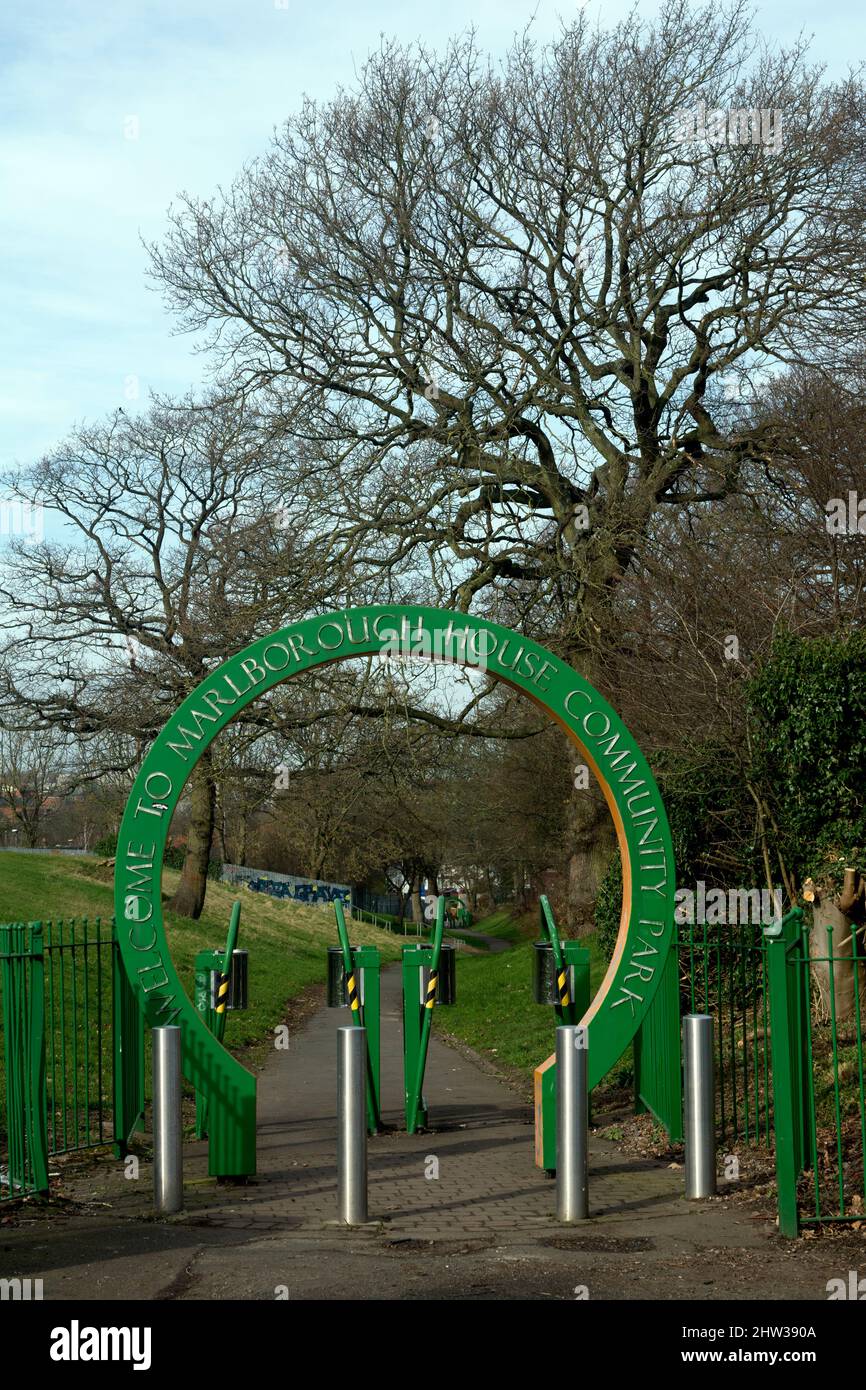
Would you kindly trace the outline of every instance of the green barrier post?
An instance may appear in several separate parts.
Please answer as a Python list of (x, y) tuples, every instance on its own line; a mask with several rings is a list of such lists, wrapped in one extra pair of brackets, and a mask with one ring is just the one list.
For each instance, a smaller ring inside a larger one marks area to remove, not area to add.
[[(367, 1028), (367, 1112), (369, 1133), (377, 1133), (381, 1128), (380, 1095), (380, 1048), (379, 953), (375, 948), (359, 948), (353, 953), (349, 940), (342, 902), (336, 897), (334, 904), (340, 948), (342, 952), (349, 1004), (353, 1025)], [(361, 998), (360, 973), (364, 969), (364, 1003)]]
[[(226, 1010), (232, 955), (237, 945), (241, 908), (240, 900), (233, 903), (224, 951), (217, 949), (202, 950), (196, 954), (194, 964), (194, 1000), (196, 1008), (211, 1033), (222, 1043), (226, 1025)], [(207, 1136), (208, 1099), (202, 1091), (196, 1091), (195, 1138), (201, 1139)], [(218, 980), (214, 990), (213, 978), (216, 974)]]
[[(437, 986), (444, 929), (445, 901), (444, 896), (438, 896), (437, 911), (429, 979), (424, 1002), (421, 1008), (421, 1026), (417, 1054), (417, 1064), (407, 1102), (407, 1133), (414, 1133), (419, 1123), (419, 1109), (423, 1109), (421, 1098)], [(409, 1030), (410, 1020), (404, 1007), (404, 1032)], [(422, 957), (427, 952), (415, 952)], [(404, 1056), (408, 1059), (408, 1054), (404, 1047)]]
[[(558, 1026), (578, 1024), (588, 1009), (590, 1002), (590, 951), (575, 941), (561, 942), (553, 914), (546, 896), (542, 895), (540, 899), (541, 932), (550, 941), (554, 959), (559, 1002), (553, 1006)], [(542, 1075), (540, 1089), (541, 1111), (541, 1131), (539, 1147), (544, 1170), (552, 1174), (556, 1169), (556, 1067), (551, 1065)], [(573, 989), (569, 980), (570, 972), (573, 976)]]

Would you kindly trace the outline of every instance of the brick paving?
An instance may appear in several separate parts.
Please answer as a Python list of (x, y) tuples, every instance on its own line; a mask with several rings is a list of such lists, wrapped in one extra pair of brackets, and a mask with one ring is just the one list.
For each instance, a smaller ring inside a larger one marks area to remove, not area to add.
[[(382, 975), (382, 1119), (395, 1130), (369, 1139), (369, 1220), (380, 1223), (388, 1239), (456, 1239), (502, 1233), (554, 1232), (555, 1183), (534, 1165), (532, 1112), (502, 1080), (432, 1035), (425, 1082), (430, 1129), (409, 1137), (401, 1127), (403, 1090), (399, 971), (393, 968)], [(336, 1217), (336, 1028), (348, 1025), (348, 1011), (321, 1009), (285, 1051), (273, 1054), (259, 1079), (258, 1177), (254, 1186), (237, 1190), (196, 1185), (188, 1193), (187, 1220), (213, 1225), (302, 1232), (318, 1230)], [(591, 1144), (591, 1215), (608, 1221), (682, 1210), (682, 1172), (658, 1163), (625, 1159), (613, 1145), (594, 1138)], [(204, 1160), (192, 1155), (192, 1170)]]
[[(166, 1300), (273, 1299), (457, 1300), (480, 1299), (824, 1299), (828, 1278), (863, 1265), (863, 1242), (851, 1235), (843, 1242), (784, 1241), (774, 1232), (771, 1198), (760, 1213), (721, 1197), (697, 1204), (684, 1201), (682, 1168), (627, 1156), (596, 1134), (590, 1138), (590, 1220), (568, 1228), (555, 1223), (555, 1184), (534, 1166), (531, 1109), (481, 1060), (432, 1038), (425, 1090), (432, 1130), (410, 1137), (398, 1128), (369, 1140), (369, 1226), (352, 1230), (336, 1224), (336, 1028), (348, 1024), (346, 1010), (316, 1012), (286, 1050), (272, 1053), (259, 1078), (258, 1175), (244, 1187), (208, 1179), (206, 1145), (189, 1143), (185, 1150), (185, 1211), (167, 1220), (153, 1217), (150, 1164), (141, 1161), (138, 1181), (127, 1181), (123, 1164), (106, 1157), (93, 1162), (65, 1183), (68, 1200), (43, 1213), (28, 1207), (0, 1231), (0, 1276), (43, 1277), (46, 1298)], [(383, 1108), (385, 1121), (402, 1125), (402, 1062), (399, 969), (383, 973)]]

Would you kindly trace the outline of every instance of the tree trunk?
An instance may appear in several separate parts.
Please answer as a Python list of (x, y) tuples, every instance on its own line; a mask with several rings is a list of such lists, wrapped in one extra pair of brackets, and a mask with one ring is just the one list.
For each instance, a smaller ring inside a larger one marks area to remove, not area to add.
[[(566, 808), (566, 841), (568, 849), (566, 895), (566, 921), (571, 934), (580, 938), (594, 931), (594, 909), (600, 886), (617, 846), (615, 829), (609, 810), (599, 787), (590, 773), (590, 782), (585, 787), (572, 775), (572, 792)], [(573, 774), (582, 764), (582, 759), (578, 749), (571, 746)]]
[[(572, 791), (566, 809), (566, 843), (567, 847), (565, 920), (570, 934), (579, 938), (595, 930), (594, 909), (600, 886), (617, 846), (616, 833), (610, 813), (601, 791), (579, 750), (569, 741)], [(568, 664), (598, 689), (598, 657), (595, 653), (578, 645), (563, 655)]]
[(208, 867), (215, 821), (215, 785), (210, 754), (204, 753), (190, 777), (190, 821), (186, 854), (178, 888), (168, 905), (169, 910), (186, 917), (198, 920), (203, 909), (206, 893)]
[[(863, 961), (864, 948), (863, 927), (844, 912), (838, 904), (827, 897), (813, 904), (813, 919), (809, 937), (812, 976), (817, 989), (822, 1016), (829, 1021), (834, 1015), (837, 1028), (847, 1034), (856, 1028), (859, 1002), (860, 1018), (866, 1017), (866, 973)], [(854, 959), (854, 932), (857, 932), (857, 960)]]

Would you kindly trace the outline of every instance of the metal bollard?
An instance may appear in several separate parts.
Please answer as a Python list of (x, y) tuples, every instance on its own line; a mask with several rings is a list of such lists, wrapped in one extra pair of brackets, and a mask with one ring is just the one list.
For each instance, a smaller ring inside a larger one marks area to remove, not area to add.
[(716, 1194), (716, 1164), (715, 1141), (713, 1029), (712, 1016), (705, 1014), (688, 1014), (683, 1021), (685, 1174), (685, 1196), (690, 1199), (700, 1199)]
[(556, 1168), (557, 1219), (567, 1224), (588, 1219), (588, 1088), (586, 1030), (581, 1025), (557, 1026), (556, 1035), (557, 1112)]
[(339, 1219), (349, 1225), (363, 1225), (367, 1220), (367, 1136), (366, 1113), (366, 1027), (345, 1027), (337, 1030), (338, 1057), (337, 1116), (338, 1120), (337, 1163)]
[(155, 1212), (167, 1215), (183, 1210), (183, 1169), (181, 1101), (181, 1029), (177, 1026), (159, 1026), (152, 1029), (153, 1079), (154, 1202)]

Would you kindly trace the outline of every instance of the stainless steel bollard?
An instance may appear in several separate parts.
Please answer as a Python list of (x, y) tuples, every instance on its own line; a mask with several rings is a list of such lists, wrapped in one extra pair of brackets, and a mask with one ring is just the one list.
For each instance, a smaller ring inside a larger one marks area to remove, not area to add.
[(705, 1198), (716, 1193), (716, 1163), (715, 1140), (713, 1028), (712, 1016), (704, 1014), (688, 1014), (683, 1021), (685, 1177), (686, 1197), (690, 1199)]
[(154, 1201), (155, 1212), (167, 1215), (183, 1210), (183, 1171), (181, 1093), (181, 1029), (177, 1026), (160, 1026), (152, 1029), (153, 1085)]
[(557, 1220), (568, 1223), (588, 1219), (588, 1106), (587, 1037), (585, 1028), (578, 1025), (556, 1027), (557, 1113), (556, 1172)]
[(367, 1138), (366, 1115), (366, 1028), (352, 1026), (337, 1029), (338, 1053), (337, 1116), (338, 1120), (337, 1161), (339, 1219), (349, 1225), (361, 1225), (367, 1222)]

